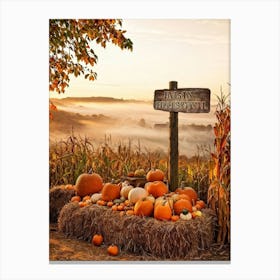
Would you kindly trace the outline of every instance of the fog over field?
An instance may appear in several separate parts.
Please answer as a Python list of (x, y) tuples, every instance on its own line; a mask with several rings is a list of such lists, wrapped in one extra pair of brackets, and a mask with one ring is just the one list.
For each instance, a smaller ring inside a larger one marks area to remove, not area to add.
[[(97, 144), (104, 142), (105, 136), (111, 138), (111, 142), (117, 144), (121, 142), (126, 143), (130, 140), (134, 146), (140, 144), (143, 149), (145, 148), (152, 150), (156, 149), (164, 152), (168, 152), (168, 131), (169, 113), (157, 110), (154, 110), (152, 102), (148, 102), (132, 100), (125, 100), (109, 98), (98, 98), (74, 98), (52, 99), (52, 102), (57, 106), (58, 111), (53, 112), (53, 120), (50, 121), (50, 141), (57, 141), (64, 139), (70, 135), (73, 128), (76, 136), (87, 136)], [(215, 115), (214, 117), (215, 106), (211, 106), (211, 112), (208, 114), (193, 114), (179, 113), (179, 153), (189, 156), (194, 155), (197, 151), (197, 145), (209, 145), (212, 149), (214, 138), (212, 126), (215, 122)]]

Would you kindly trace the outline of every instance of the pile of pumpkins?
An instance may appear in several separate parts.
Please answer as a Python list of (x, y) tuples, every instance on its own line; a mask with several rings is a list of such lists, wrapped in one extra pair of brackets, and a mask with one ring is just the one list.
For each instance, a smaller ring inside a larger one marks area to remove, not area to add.
[(201, 209), (205, 207), (204, 201), (198, 199), (198, 195), (194, 189), (190, 187), (178, 188), (173, 192), (169, 192), (167, 185), (164, 182), (164, 173), (159, 169), (152, 169), (146, 175), (147, 182), (143, 188), (131, 186), (127, 180), (118, 184), (112, 183), (104, 183), (102, 178), (98, 173), (86, 174), (82, 174), (78, 177), (75, 185), (76, 191), (76, 195), (72, 197), (71, 201), (78, 203), (80, 207), (85, 207), (94, 204), (110, 208), (114, 211), (119, 211), (120, 215), (135, 215), (149, 217), (153, 217), (158, 220), (167, 221), (190, 220), (202, 216)]

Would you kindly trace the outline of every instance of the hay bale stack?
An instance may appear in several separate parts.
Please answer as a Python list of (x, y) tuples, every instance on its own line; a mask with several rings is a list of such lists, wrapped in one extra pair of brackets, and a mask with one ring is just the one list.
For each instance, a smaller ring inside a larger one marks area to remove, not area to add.
[(50, 189), (49, 194), (49, 218), (51, 223), (56, 223), (60, 211), (64, 205), (68, 203), (75, 194), (75, 190), (65, 189), (65, 186), (55, 186)]
[(58, 229), (68, 237), (73, 237), (87, 241), (91, 241), (93, 235), (97, 233), (102, 234), (106, 245), (114, 244), (118, 245), (120, 249), (140, 255), (150, 255), (164, 259), (170, 259), (175, 260), (182, 259), (190, 259), (199, 256), (199, 252), (204, 249), (209, 248), (214, 238), (214, 228), (216, 221), (214, 213), (209, 209), (203, 210), (203, 216), (189, 221), (184, 221), (180, 220), (176, 222), (166, 221), (159, 221), (153, 218), (147, 218), (135, 216), (120, 216), (119, 212), (110, 209), (103, 206), (93, 205), (82, 208), (79, 207), (78, 203), (68, 203), (61, 210), (58, 220)]

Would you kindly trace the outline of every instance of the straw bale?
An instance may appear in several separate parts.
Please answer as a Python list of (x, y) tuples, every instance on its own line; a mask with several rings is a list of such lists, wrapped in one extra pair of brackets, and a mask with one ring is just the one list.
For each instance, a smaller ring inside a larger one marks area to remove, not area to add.
[(200, 251), (209, 248), (214, 240), (214, 230), (216, 222), (216, 218), (214, 212), (209, 209), (202, 210), (204, 216), (188, 221), (184, 221), (180, 220), (176, 222), (168, 221), (159, 221), (151, 217), (127, 216), (120, 216), (119, 212), (103, 206), (95, 205), (80, 208), (78, 204), (74, 202), (66, 204), (62, 209), (58, 219), (58, 229), (68, 237), (73, 237), (87, 241), (91, 241), (93, 235), (97, 233), (102, 234), (106, 245), (114, 244), (118, 245), (120, 249), (140, 255), (153, 256), (158, 257), (162, 260), (181, 260), (195, 258), (199, 256)]
[(68, 190), (63, 187), (65, 186), (53, 186), (49, 191), (49, 219), (51, 223), (56, 223), (60, 211), (64, 205), (68, 203), (75, 194), (75, 190)]

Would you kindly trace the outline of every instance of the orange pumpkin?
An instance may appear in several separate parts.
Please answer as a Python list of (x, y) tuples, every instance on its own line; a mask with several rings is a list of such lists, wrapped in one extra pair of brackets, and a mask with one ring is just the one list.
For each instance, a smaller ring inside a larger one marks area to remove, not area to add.
[(102, 199), (98, 200), (96, 204), (101, 206), (105, 206), (106, 204), (107, 203), (103, 200)]
[(186, 199), (190, 201), (191, 203), (191, 199), (188, 195), (184, 194), (180, 194), (176, 193), (172, 195), (172, 198), (174, 202), (175, 202), (180, 199)]
[(71, 198), (71, 202), (80, 202), (81, 201), (81, 197), (79, 196), (74, 196)]
[(106, 183), (102, 189), (102, 199), (106, 201), (111, 201), (120, 197), (120, 191), (121, 187), (119, 185), (111, 183)]
[(134, 208), (135, 215), (142, 216), (150, 216), (153, 212), (154, 207), (152, 201), (149, 200), (149, 199), (143, 198), (145, 199), (138, 200), (135, 205)]
[(95, 173), (91, 174), (83, 173), (77, 178), (76, 183), (76, 194), (79, 196), (83, 197), (87, 195), (91, 195), (91, 194), (100, 192), (103, 186), (103, 180), (99, 174)]
[(146, 178), (146, 180), (150, 182), (157, 181), (163, 181), (164, 177), (164, 172), (159, 169), (154, 169), (156, 170), (151, 170), (147, 173)]
[(179, 215), (172, 215), (171, 217), (171, 221), (175, 222), (175, 221), (179, 220), (180, 216), (179, 218)]
[(65, 190), (76, 190), (76, 189), (75, 185), (68, 184), (65, 186)]
[(154, 209), (154, 217), (159, 220), (170, 220), (172, 215), (172, 211), (167, 200), (164, 200), (163, 202), (156, 205)]
[(81, 202), (83, 201), (79, 202), (79, 206), (80, 208), (84, 207), (88, 205), (86, 202)]
[(185, 194), (179, 194), (178, 197), (180, 199), (185, 199), (191, 201), (189, 202), (193, 202), (191, 200), (191, 197), (189, 195)]
[(107, 201), (107, 206), (110, 207), (111, 207), (115, 204), (111, 201), (109, 201), (108, 203)]
[(127, 174), (128, 177), (134, 177), (134, 172), (133, 171), (129, 171)]
[(86, 201), (91, 199), (91, 196), (87, 195), (85, 196), (84, 196), (82, 201)]
[(184, 187), (182, 188), (178, 188), (174, 191), (179, 194), (184, 194), (190, 197), (192, 203), (194, 206), (198, 198), (198, 196), (196, 192), (193, 188), (189, 187)]
[(120, 211), (124, 210), (124, 205), (117, 205), (117, 210)]
[(109, 255), (116, 256), (118, 255), (119, 251), (118, 247), (115, 245), (111, 245), (107, 248), (107, 253), (108, 251)]
[(168, 188), (166, 184), (161, 181), (152, 181), (154, 182), (150, 182), (146, 183), (145, 188), (148, 192), (148, 193), (152, 195), (156, 198), (162, 196), (167, 193), (168, 193)]
[(200, 204), (196, 204), (193, 208), (193, 211), (201, 210), (201, 205)]
[(202, 200), (200, 200), (196, 202), (196, 206), (199, 205), (200, 207), (200, 209), (206, 208), (204, 207), (206, 206), (204, 201)]
[(117, 211), (118, 209), (118, 205), (113, 205), (111, 209), (114, 211)]
[(131, 205), (130, 204), (129, 200), (128, 199), (124, 201), (124, 205), (127, 206)]
[(128, 215), (134, 215), (134, 213), (135, 215), (134, 210), (131, 209), (126, 211), (126, 215), (130, 216)]
[(163, 203), (164, 201), (168, 201), (167, 202), (172, 210), (173, 208), (173, 206), (174, 202), (172, 198), (167, 196), (163, 196), (159, 197), (156, 199), (154, 204), (156, 205), (154, 207), (158, 205), (159, 204)]
[(95, 234), (92, 239), (92, 243), (97, 246), (100, 246), (102, 244), (103, 240), (103, 236), (100, 234)]
[(180, 199), (178, 200), (174, 203), (173, 207), (175, 214), (180, 215), (181, 212), (185, 209), (189, 211), (190, 212), (192, 212), (192, 205), (190, 201), (186, 199)]

